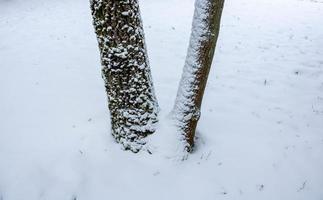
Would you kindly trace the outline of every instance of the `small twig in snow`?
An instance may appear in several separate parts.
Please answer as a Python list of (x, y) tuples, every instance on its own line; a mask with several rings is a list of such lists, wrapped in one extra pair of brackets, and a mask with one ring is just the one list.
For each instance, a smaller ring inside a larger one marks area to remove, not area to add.
[(300, 191), (305, 189), (306, 183), (308, 181), (304, 181), (302, 185), (297, 191), (297, 192), (301, 192)]
[(208, 151), (210, 152), (208, 153), (205, 160), (209, 160), (208, 159), (212, 153), (212, 151)]

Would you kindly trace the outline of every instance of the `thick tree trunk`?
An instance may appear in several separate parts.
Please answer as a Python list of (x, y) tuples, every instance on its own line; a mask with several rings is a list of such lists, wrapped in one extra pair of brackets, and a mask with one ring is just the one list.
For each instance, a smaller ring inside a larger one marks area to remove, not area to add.
[(137, 153), (144, 143), (143, 138), (155, 131), (154, 125), (157, 121), (158, 106), (154, 92), (145, 44), (143, 28), (138, 4), (138, 0), (91, 0), (91, 6), (93, 22), (99, 45), (101, 57), (102, 73), (108, 97), (108, 103), (111, 116), (112, 130), (112, 134), (117, 142), (121, 143), (125, 148)]
[(202, 100), (209, 72), (212, 63), (217, 39), (219, 33), (220, 23), (224, 0), (196, 0), (190, 43), (182, 76), (177, 95), (175, 105), (173, 111), (173, 115), (176, 120), (186, 142), (186, 147), (187, 151), (191, 151), (193, 147), (196, 127), (199, 119)]

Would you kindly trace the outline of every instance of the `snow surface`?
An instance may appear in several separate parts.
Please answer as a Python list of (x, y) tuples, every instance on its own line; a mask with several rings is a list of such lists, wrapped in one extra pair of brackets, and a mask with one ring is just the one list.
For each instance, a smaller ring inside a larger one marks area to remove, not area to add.
[(211, 200), (218, 199), (319, 200), (323, 198), (323, 0), (227, 0), (223, 11), (222, 26), (214, 62), (207, 87), (198, 128), (198, 142), (196, 151), (183, 162), (175, 130), (170, 127), (167, 117), (173, 105), (187, 50), (194, 4), (193, 0), (141, 0), (141, 6), (149, 54), (157, 95), (162, 112), (157, 132), (148, 139), (152, 155), (145, 152), (137, 154), (121, 150), (121, 146), (115, 143), (110, 135), (109, 119), (103, 81), (100, 74), (99, 54), (90, 15), (89, 1), (77, 0), (28, 0), (0, 0), (0, 180), (0, 200), (27, 200), (46, 199), (50, 200), (137, 199), (196, 199)]

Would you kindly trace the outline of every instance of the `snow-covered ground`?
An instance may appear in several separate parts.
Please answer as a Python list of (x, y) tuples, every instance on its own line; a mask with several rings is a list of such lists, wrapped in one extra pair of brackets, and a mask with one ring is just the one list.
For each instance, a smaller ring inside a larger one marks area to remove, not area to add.
[(137, 154), (121, 150), (121, 145), (115, 144), (110, 134), (109, 119), (103, 82), (100, 75), (99, 53), (91, 21), (89, 2), (80, 0), (0, 0), (0, 200), (83, 200), (106, 199), (202, 200), (227, 199), (264, 200), (323, 200), (323, 0), (227, 0), (224, 7), (221, 33), (205, 96), (198, 132), (197, 150), (183, 162), (176, 133), (171, 127), (167, 117), (173, 105), (187, 49), (194, 4), (193, 0), (141, 0), (141, 7), (153, 77), (159, 102), (162, 109), (158, 131), (148, 139), (152, 155), (145, 152)]

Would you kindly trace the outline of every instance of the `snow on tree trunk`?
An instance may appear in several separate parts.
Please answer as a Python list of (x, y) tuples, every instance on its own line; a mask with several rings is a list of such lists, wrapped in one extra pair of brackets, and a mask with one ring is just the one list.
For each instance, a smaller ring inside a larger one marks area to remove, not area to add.
[(199, 119), (202, 100), (209, 72), (211, 65), (219, 32), (221, 16), (224, 2), (224, 0), (196, 0), (189, 47), (188, 50), (186, 60), (173, 111), (173, 115), (185, 141), (185, 147), (187, 151), (191, 151), (193, 147), (196, 127)]
[(137, 0), (90, 0), (93, 22), (100, 50), (102, 70), (102, 76), (104, 80), (108, 98), (108, 103), (111, 116), (112, 130), (112, 134), (117, 142), (121, 143), (126, 150), (130, 150), (137, 153), (145, 143), (144, 138), (155, 131), (154, 125), (157, 121), (158, 106), (153, 87), (144, 38), (143, 27)]

